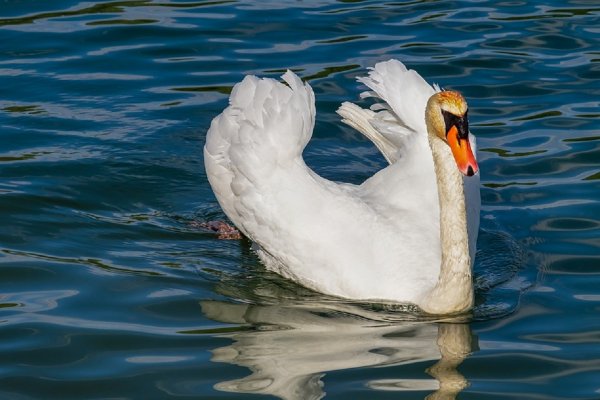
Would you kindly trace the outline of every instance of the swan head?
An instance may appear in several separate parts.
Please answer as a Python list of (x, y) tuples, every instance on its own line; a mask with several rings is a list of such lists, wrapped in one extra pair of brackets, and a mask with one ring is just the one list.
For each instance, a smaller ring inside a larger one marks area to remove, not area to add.
[(463, 96), (458, 92), (449, 90), (435, 93), (428, 101), (426, 111), (426, 120), (429, 134), (434, 136), (442, 140), (447, 143), (451, 150), (459, 171), (467, 176), (473, 176), (478, 170), (478, 165), (474, 155), (469, 140), (468, 115), (468, 108), (467, 103)]

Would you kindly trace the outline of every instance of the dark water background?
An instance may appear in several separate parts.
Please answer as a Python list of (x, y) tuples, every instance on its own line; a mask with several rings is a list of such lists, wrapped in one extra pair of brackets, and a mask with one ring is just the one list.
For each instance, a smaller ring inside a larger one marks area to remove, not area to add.
[[(500, 399), (600, 399), (600, 205), (600, 4), (596, 1), (195, 1), (56, 1), (1, 0), (0, 11), (0, 398), (14, 399), (292, 398), (296, 399), (454, 399)], [(463, 92), (470, 103), (471, 130), (478, 135), (482, 185), (482, 223), (476, 267), (477, 305), (473, 322), (447, 324), (416, 321), (409, 315), (387, 307), (341, 302), (307, 291), (266, 272), (244, 241), (224, 241), (199, 226), (202, 221), (224, 218), (206, 181), (201, 151), (209, 122), (226, 106), (230, 88), (246, 74), (277, 77), (288, 67), (310, 82), (317, 96), (317, 125), (304, 157), (315, 170), (329, 179), (360, 182), (386, 164), (375, 148), (357, 133), (339, 123), (335, 110), (343, 100), (357, 101), (363, 87), (355, 81), (370, 65), (396, 57), (431, 81)]]

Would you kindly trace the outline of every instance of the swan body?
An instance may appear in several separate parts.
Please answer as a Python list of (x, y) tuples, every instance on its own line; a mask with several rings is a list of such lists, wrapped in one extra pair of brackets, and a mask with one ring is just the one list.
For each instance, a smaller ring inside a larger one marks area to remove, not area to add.
[[(392, 60), (375, 65), (368, 77), (358, 79), (372, 90), (362, 94), (380, 100), (370, 111), (345, 102), (338, 111), (344, 121), (371, 139), (391, 164), (359, 185), (333, 182), (320, 177), (305, 164), (301, 154), (312, 134), (315, 116), (314, 94), (311, 88), (290, 71), (282, 75), (287, 85), (273, 80), (248, 76), (233, 88), (228, 107), (213, 120), (207, 134), (204, 156), (208, 179), (223, 210), (236, 226), (257, 245), (257, 252), (266, 267), (305, 286), (320, 292), (350, 299), (412, 303), (432, 314), (445, 314), (466, 311), (473, 305), (471, 269), (479, 221), (479, 176), (464, 177), (442, 132), (445, 117), (464, 117), (461, 121), (466, 124), (466, 104), (460, 95), (446, 102), (440, 88), (430, 86), (415, 71), (409, 70), (399, 61)], [(468, 130), (445, 130), (475, 149), (473, 134), (464, 142)], [(461, 167), (471, 175), (478, 170), (473, 155)]]

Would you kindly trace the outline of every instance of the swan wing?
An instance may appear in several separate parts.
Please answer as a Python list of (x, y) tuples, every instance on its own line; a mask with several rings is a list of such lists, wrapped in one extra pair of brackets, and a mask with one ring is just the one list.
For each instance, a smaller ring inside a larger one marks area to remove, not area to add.
[(310, 287), (324, 292), (352, 296), (339, 287), (335, 268), (349, 262), (342, 248), (349, 244), (340, 236), (344, 230), (359, 231), (354, 225), (355, 220), (347, 217), (353, 214), (363, 218), (369, 210), (353, 197), (354, 185), (338, 185), (319, 176), (305, 165), (301, 153), (312, 133), (315, 112), (313, 91), (308, 84), (304, 85), (295, 74), (288, 72), (283, 77), (288, 86), (271, 79), (261, 79), (249, 76), (235, 86), (230, 97), (230, 104), (212, 123), (207, 134), (204, 156), (208, 179), (223, 210), (236, 226), (258, 246), (258, 254), (268, 268)]
[(258, 245), (258, 254), (268, 268), (303, 285), (321, 292), (354, 299), (381, 299), (417, 303), (433, 285), (437, 276), (414, 267), (420, 264), (435, 265), (427, 259), (435, 256), (421, 251), (424, 243), (420, 220), (413, 216), (389, 218), (390, 210), (364, 187), (331, 182), (319, 176), (306, 166), (301, 154), (312, 133), (314, 122), (314, 95), (308, 84), (304, 84), (292, 72), (283, 75), (288, 86), (271, 79), (246, 78), (233, 89), (229, 105), (222, 114), (214, 119), (208, 132), (204, 152), (206, 170), (209, 181), (223, 210), (237, 227)]
[[(429, 217), (435, 220), (439, 215), (439, 207), (437, 203), (437, 189), (435, 185), (435, 174), (426, 135), (427, 131), (424, 113), (429, 97), (441, 89), (436, 85), (429, 85), (416, 71), (408, 69), (400, 61), (393, 59), (375, 65), (366, 77), (357, 78), (371, 90), (361, 93), (362, 98), (372, 97), (377, 101), (370, 109), (364, 109), (350, 102), (344, 102), (337, 112), (342, 117), (342, 121), (360, 132), (375, 144), (390, 164), (402, 162), (405, 196), (394, 196), (389, 193), (389, 184), (381, 182), (381, 177), (366, 182), (365, 187), (382, 186), (379, 202), (384, 202), (388, 199), (396, 199), (405, 205), (414, 204), (429, 205), (433, 210)], [(472, 262), (474, 260), (479, 227), (480, 209), (480, 176), (478, 172), (475, 176), (464, 178), (470, 253)], [(476, 137), (470, 133), (471, 148), (476, 155)], [(421, 196), (420, 200), (412, 198), (408, 192)], [(377, 190), (370, 189), (369, 193), (377, 193)], [(412, 191), (406, 191), (405, 187), (411, 187)]]
[[(337, 112), (342, 118), (343, 122), (357, 130), (374, 143), (386, 159), (391, 164), (398, 159), (397, 154), (398, 146), (393, 142), (381, 133), (382, 128), (386, 129), (381, 125), (376, 125), (374, 121), (379, 118), (383, 112), (377, 113), (368, 109), (364, 109), (353, 103), (349, 102), (345, 102), (338, 108)], [(388, 125), (393, 128), (393, 122)], [(404, 133), (399, 132), (400, 136)], [(375, 126), (379, 128), (378, 130)]]
[(407, 69), (399, 60), (389, 60), (375, 65), (366, 77), (359, 77), (358, 81), (366, 85), (371, 90), (361, 93), (362, 98), (372, 97), (379, 101), (371, 107), (372, 111), (377, 111), (370, 117), (370, 123), (379, 135), (372, 134), (371, 137), (377, 138), (373, 141), (388, 141), (396, 151), (386, 149), (386, 159), (394, 161), (400, 156), (396, 152), (403, 147), (408, 137), (416, 133), (421, 134), (427, 132), (425, 122), (424, 113), (429, 97), (439, 90), (439, 87), (429, 85), (416, 71)]
[(283, 77), (290, 86), (290, 88), (271, 79), (260, 79), (254, 76), (246, 76), (243, 81), (234, 86), (229, 101), (229, 106), (213, 120), (207, 134), (204, 152), (206, 172), (212, 188), (223, 210), (239, 229), (246, 235), (251, 237), (252, 228), (250, 224), (257, 223), (258, 215), (253, 215), (252, 206), (262, 201), (261, 187), (280, 169), (287, 167), (301, 158), (301, 153), (311, 136), (314, 123), (314, 95), (309, 85), (305, 87), (296, 75), (288, 71)]

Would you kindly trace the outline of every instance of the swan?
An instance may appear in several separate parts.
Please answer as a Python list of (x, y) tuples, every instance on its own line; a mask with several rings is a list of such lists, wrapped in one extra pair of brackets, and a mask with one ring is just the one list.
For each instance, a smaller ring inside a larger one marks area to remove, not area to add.
[(314, 94), (310, 86), (289, 70), (282, 77), (286, 84), (270, 79), (247, 76), (233, 88), (227, 108), (211, 122), (204, 149), (204, 159), (207, 178), (222, 209), (239, 230), (254, 242), (258, 256), (268, 269), (318, 292), (353, 300), (414, 304), (426, 313), (438, 315), (466, 312), (473, 307), (472, 265), (479, 223), (479, 178), (475, 137), (468, 131), (467, 102), (460, 93), (429, 85), (420, 75), (395, 59), (375, 64), (367, 76), (357, 79), (370, 88), (361, 97), (374, 97), (378, 102), (368, 110), (346, 101), (338, 111), (345, 123), (357, 129), (374, 143), (390, 164), (359, 185), (333, 182), (318, 175), (304, 163), (301, 153), (312, 135), (315, 119)]

